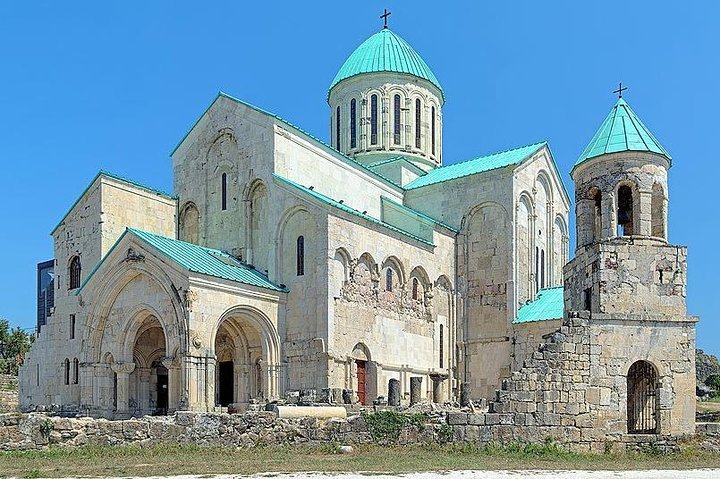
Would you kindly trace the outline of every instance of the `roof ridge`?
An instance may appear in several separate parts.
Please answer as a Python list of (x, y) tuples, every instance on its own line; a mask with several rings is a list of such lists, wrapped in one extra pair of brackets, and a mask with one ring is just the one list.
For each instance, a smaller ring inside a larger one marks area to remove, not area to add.
[(529, 144), (495, 152), (488, 154), (475, 157), (463, 161), (441, 166), (435, 170), (454, 166), (459, 165), (478, 160), (479, 159), (486, 158), (526, 148), (534, 146), (539, 146), (543, 144), (547, 144), (548, 143), (547, 139), (539, 142)]

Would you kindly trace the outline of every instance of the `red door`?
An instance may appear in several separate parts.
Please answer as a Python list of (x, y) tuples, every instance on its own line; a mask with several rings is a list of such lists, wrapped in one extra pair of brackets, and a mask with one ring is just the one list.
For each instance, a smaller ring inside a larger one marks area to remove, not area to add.
[(366, 361), (356, 360), (357, 370), (357, 382), (358, 380), (357, 390), (359, 401), (362, 405), (365, 405), (366, 397), (366, 387), (365, 383), (366, 373)]

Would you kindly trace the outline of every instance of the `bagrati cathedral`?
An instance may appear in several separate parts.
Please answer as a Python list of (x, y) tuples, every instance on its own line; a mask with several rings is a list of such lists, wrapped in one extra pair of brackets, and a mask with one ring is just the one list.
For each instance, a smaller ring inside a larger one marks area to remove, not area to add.
[[(577, 345), (579, 355), (587, 351), (586, 374), (576, 378), (597, 390), (597, 407), (609, 406), (629, 427), (679, 430), (694, 409), (694, 371), (675, 366), (694, 361), (695, 320), (685, 312), (685, 248), (667, 245), (667, 173), (672, 159), (621, 97), (571, 171), (576, 184), (577, 252), (568, 264), (570, 200), (547, 142), (530, 144), (443, 166), (443, 87), (425, 61), (405, 40), (386, 26), (356, 47), (332, 80), (327, 98), (330, 108), (330, 145), (278, 116), (220, 92), (172, 152), (174, 193), (168, 194), (104, 171), (96, 176), (52, 232), (54, 247), (53, 305), (21, 370), (20, 401), (24, 410), (51, 406), (112, 418), (190, 411), (242, 410), (254, 404), (292, 397), (311, 401), (370, 405), (387, 397), (390, 380), (399, 384), (401, 402), (424, 400), (439, 402), (486, 398), (494, 400), (510, 378), (530, 377), (549, 335), (564, 334), (571, 317), (588, 320), (588, 341)], [(594, 391), (576, 402), (595, 402)], [(631, 404), (646, 385), (653, 390)]]

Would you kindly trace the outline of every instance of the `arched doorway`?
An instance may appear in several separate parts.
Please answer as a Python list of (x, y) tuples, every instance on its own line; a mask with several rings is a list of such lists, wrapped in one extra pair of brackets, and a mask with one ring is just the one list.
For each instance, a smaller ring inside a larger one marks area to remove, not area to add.
[(240, 315), (227, 318), (220, 324), (215, 339), (216, 373), (216, 404), (225, 407), (234, 403), (244, 403), (252, 399), (263, 399), (268, 397), (261, 372), (257, 369), (264, 361), (262, 334), (250, 320)]
[(166, 414), (169, 406), (168, 393), (169, 388), (168, 377), (168, 371), (161, 362), (166, 356), (166, 340), (164, 331), (158, 319), (152, 315), (148, 315), (143, 321), (136, 334), (133, 349), (133, 361), (136, 367), (130, 374), (130, 409), (135, 415)]
[(657, 373), (655, 367), (647, 361), (637, 361), (630, 367), (627, 377), (627, 428), (629, 434), (657, 434)]
[(366, 345), (362, 343), (358, 343), (353, 349), (352, 353), (354, 374), (356, 381), (356, 386), (355, 390), (359, 403), (363, 405), (371, 405), (377, 395), (376, 376), (376, 365), (372, 362), (369, 350)]

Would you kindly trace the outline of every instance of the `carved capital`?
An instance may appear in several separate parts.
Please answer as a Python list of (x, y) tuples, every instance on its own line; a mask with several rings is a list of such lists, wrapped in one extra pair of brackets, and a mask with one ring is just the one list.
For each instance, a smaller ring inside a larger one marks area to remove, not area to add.
[(169, 370), (179, 368), (180, 364), (179, 358), (175, 357), (166, 357), (161, 360), (161, 362), (165, 368)]
[(111, 369), (117, 374), (129, 374), (134, 371), (136, 366), (134, 362), (116, 362), (111, 365)]

